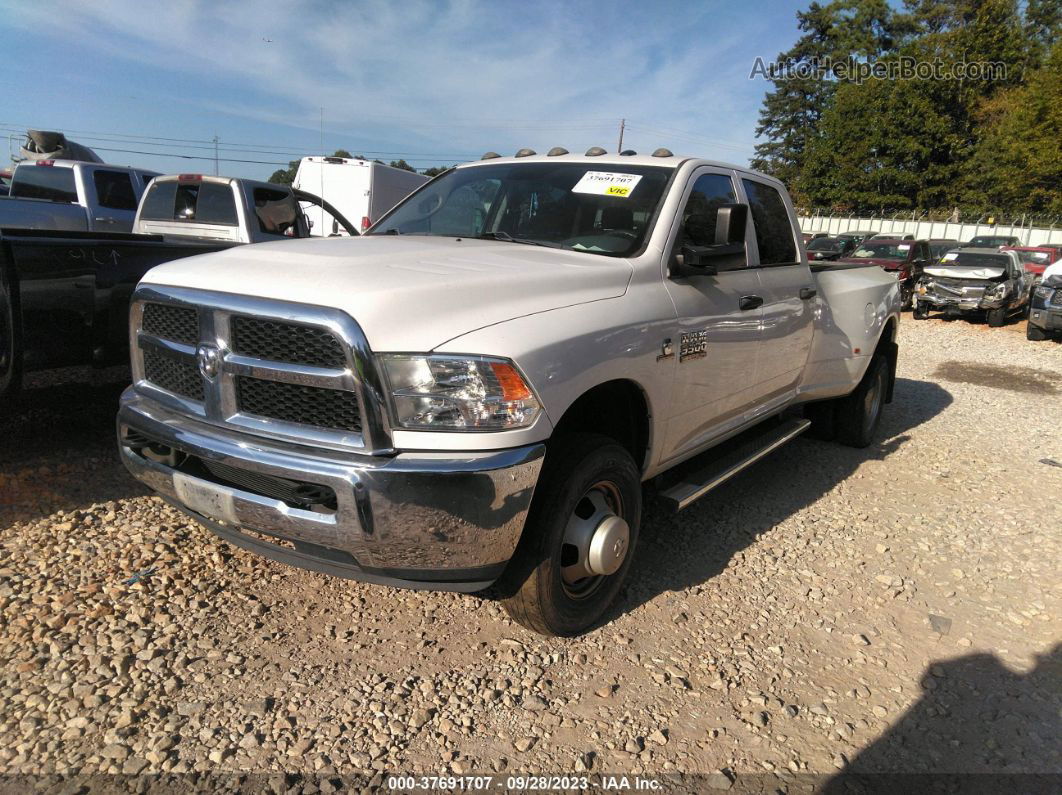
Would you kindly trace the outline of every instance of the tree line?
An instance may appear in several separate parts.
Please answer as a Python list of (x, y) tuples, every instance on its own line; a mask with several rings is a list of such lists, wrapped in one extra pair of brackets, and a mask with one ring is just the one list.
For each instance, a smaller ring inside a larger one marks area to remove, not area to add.
[[(965, 212), (1047, 216), (1062, 214), (1062, 0), (906, 0), (901, 9), (884, 0), (836, 0), (826, 3), (813, 2), (797, 15), (800, 38), (772, 64), (771, 83), (760, 111), (753, 166), (785, 181), (799, 205), (856, 213), (904, 210), (942, 211), (960, 207)], [(898, 68), (902, 62), (936, 64), (932, 77), (851, 78), (852, 67)], [(1001, 64), (1004, 68), (989, 77), (969, 77), (961, 71), (970, 63)]]

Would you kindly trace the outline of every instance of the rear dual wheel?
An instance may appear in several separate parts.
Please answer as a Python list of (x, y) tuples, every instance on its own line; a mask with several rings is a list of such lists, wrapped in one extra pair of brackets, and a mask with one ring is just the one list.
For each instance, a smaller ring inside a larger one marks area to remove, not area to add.
[(504, 605), (513, 620), (542, 635), (572, 636), (580, 634), (595, 626), (615, 599), (629, 571), (640, 524), (642, 502), (640, 474), (629, 452), (607, 437), (594, 434), (579, 434), (557, 440), (549, 449), (521, 543), (503, 580)]

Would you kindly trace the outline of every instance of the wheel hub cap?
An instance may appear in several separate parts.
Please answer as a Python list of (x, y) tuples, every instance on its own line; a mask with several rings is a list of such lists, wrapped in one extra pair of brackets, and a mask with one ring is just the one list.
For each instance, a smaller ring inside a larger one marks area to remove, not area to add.
[(613, 515), (604, 518), (597, 527), (591, 540), (587, 562), (587, 567), (593, 574), (610, 575), (619, 570), (625, 557), (629, 540), (629, 528), (627, 522), (619, 516)]
[(573, 595), (589, 592), (602, 577), (616, 573), (621, 567), (628, 551), (630, 542), (630, 529), (626, 520), (617, 514), (614, 506), (606, 496), (606, 492), (596, 487), (587, 492), (565, 527), (561, 574), (565, 585)]

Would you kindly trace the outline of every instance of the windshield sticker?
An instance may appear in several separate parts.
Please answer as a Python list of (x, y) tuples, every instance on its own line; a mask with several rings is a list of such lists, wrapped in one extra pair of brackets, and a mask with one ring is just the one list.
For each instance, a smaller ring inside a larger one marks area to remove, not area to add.
[(572, 193), (578, 193), (613, 196), (623, 198), (628, 198), (641, 179), (641, 175), (607, 172), (587, 171), (572, 189)]
[(951, 261), (957, 259), (958, 254), (954, 252), (944, 254), (943, 261)]
[(909, 251), (911, 247), (910, 245), (906, 244), (902, 244), (897, 247), (899, 251)]

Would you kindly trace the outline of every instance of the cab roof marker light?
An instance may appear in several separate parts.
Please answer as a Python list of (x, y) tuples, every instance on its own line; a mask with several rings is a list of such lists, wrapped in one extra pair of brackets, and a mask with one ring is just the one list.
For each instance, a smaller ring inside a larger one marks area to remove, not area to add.
[(493, 151), (488, 151), (481, 156), (480, 160), (486, 160), (490, 159), (499, 158), (500, 156), (499, 154)]
[(655, 157), (670, 157), (674, 156), (672, 151), (666, 148), (662, 147), (653, 151), (652, 156)]
[(637, 154), (636, 150), (632, 150), (628, 149), (629, 150), (624, 150), (620, 152), (621, 157), (622, 156), (633, 156)]
[(523, 148), (516, 152), (515, 157), (519, 158), (523, 157), (532, 156), (537, 154), (535, 150), (528, 148)]
[(595, 146), (590, 148), (585, 152), (585, 156), (591, 157), (595, 156), (599, 156), (607, 154), (607, 152), (603, 147)]
[(547, 156), (551, 157), (555, 156), (559, 156), (569, 154), (569, 150), (559, 146), (551, 148), (547, 153)]

